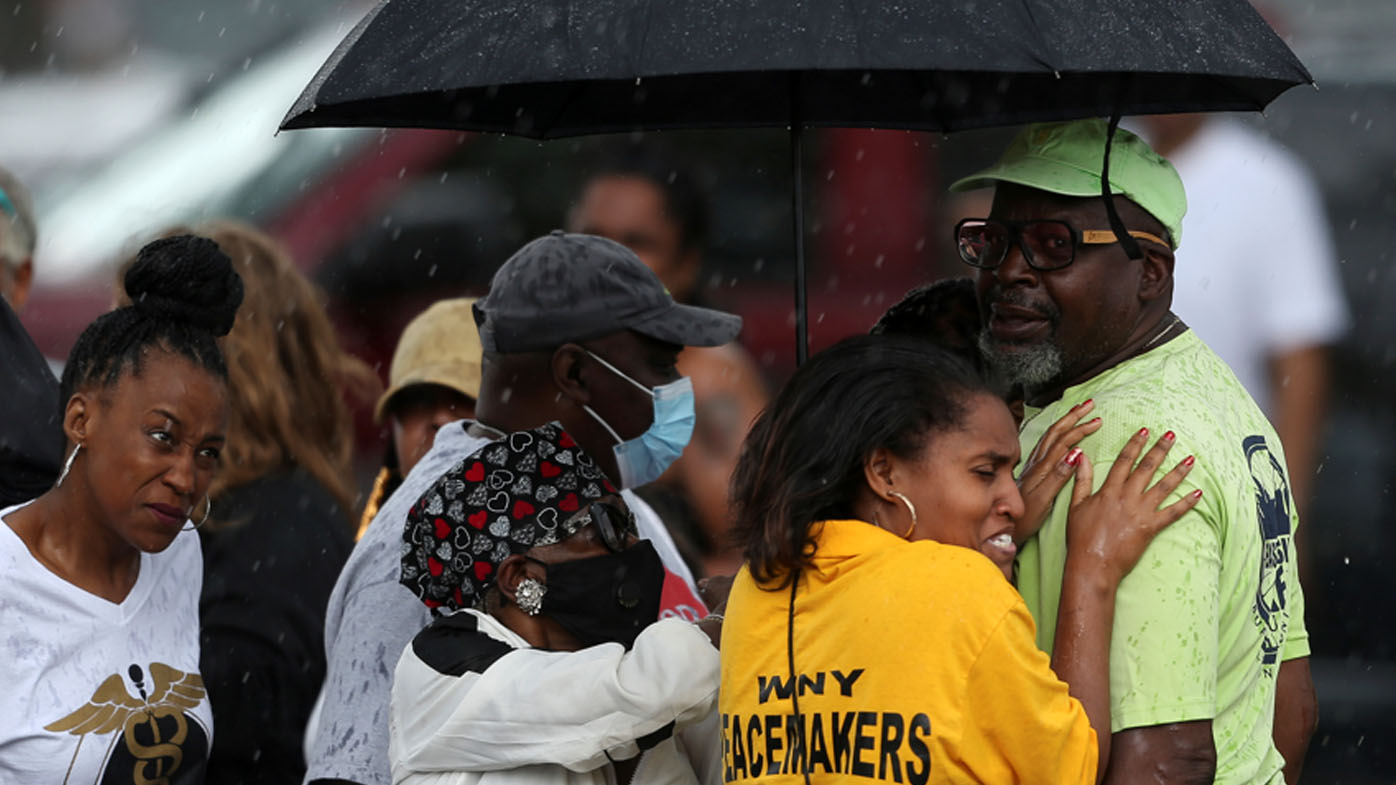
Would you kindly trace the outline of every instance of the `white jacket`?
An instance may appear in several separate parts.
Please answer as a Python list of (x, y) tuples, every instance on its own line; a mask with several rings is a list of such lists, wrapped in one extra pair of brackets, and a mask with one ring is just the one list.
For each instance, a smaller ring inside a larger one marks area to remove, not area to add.
[(658, 621), (644, 630), (628, 653), (620, 644), (608, 643), (573, 652), (552, 652), (529, 648), (527, 642), (487, 614), (468, 609), (437, 620), (414, 639), (398, 661), (390, 706), (389, 754), (394, 785), (616, 785), (611, 760), (627, 760), (643, 752), (632, 785), (717, 785), (721, 782), (720, 745), (716, 711), (720, 656), (705, 633), (689, 622), (672, 619)]

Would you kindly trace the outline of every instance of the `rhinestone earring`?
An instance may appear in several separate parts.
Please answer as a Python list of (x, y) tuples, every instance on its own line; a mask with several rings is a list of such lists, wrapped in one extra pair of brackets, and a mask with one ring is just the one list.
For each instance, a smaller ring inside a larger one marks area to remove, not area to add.
[(537, 616), (541, 610), (546, 589), (545, 585), (533, 578), (525, 578), (517, 586), (515, 590), (515, 602), (522, 611), (529, 616)]

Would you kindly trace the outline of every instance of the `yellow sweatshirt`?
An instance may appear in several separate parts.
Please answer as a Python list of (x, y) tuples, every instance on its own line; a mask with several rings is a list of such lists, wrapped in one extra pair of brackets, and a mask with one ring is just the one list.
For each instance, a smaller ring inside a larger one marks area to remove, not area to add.
[(814, 569), (801, 573), (795, 605), (793, 681), (786, 654), (790, 591), (761, 589), (744, 567), (732, 587), (723, 632), (719, 707), (723, 738), (723, 773), (726, 782), (803, 783), (806, 769), (812, 783), (847, 782), (850, 777), (916, 785), (928, 783), (1094, 783), (1097, 764), (1096, 736), (1082, 707), (1050, 669), (1048, 657), (1036, 647), (1034, 625), (1019, 595), (987, 558), (973, 550), (926, 541), (910, 543), (862, 521), (829, 521), (816, 525)]

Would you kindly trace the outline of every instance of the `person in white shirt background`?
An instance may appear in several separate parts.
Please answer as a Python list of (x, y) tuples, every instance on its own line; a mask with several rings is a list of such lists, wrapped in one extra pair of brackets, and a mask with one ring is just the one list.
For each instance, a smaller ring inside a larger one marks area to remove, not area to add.
[[(1182, 224), (1186, 243), (1176, 252), (1174, 310), (1226, 362), (1269, 417), (1285, 449), (1294, 498), (1302, 520), (1311, 500), (1329, 392), (1329, 347), (1339, 340), (1350, 323), (1324, 207), (1313, 178), (1296, 156), (1260, 132), (1234, 119), (1191, 114), (1142, 117), (1139, 124), (1155, 149), (1172, 162), (1182, 178), (1190, 206)], [(1299, 565), (1308, 586), (1309, 563)], [(1299, 553), (1312, 553), (1301, 541)]]

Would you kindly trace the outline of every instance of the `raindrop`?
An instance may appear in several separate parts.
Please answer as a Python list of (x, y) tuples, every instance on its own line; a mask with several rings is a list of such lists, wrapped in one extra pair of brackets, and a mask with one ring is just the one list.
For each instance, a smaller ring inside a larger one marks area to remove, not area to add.
[(221, 39), (222, 38), (223, 38), (228, 28), (224, 27), (222, 29), (221, 27), (217, 37)]
[(885, 260), (885, 254), (878, 254), (875, 258), (873, 264), (876, 269), (881, 269)]
[(401, 167), (397, 175), (397, 179), (401, 180), (405, 177), (406, 171), (406, 167)]
[(924, 250), (926, 243), (926, 238), (923, 236), (919, 237), (914, 246), (914, 250), (918, 252)]
[(512, 387), (506, 387), (502, 392), (500, 396), (501, 400), (501, 403), (506, 404), (509, 402), (512, 397)]
[(196, 21), (201, 23), (205, 19), (206, 11), (200, 11), (197, 17)]
[(439, 183), (444, 184), (447, 180), (450, 172), (442, 172), (439, 178)]
[(437, 264), (432, 264), (429, 269), (427, 275), (428, 278), (433, 278), (437, 272), (438, 266)]
[(1345, 556), (1343, 560), (1344, 565), (1350, 565), (1350, 558)]
[(59, 26), (55, 33), (55, 38), (61, 37), (64, 31), (64, 26)]
[(243, 62), (242, 66), (242, 70), (245, 72), (249, 69), (252, 62), (252, 57), (246, 57)]

